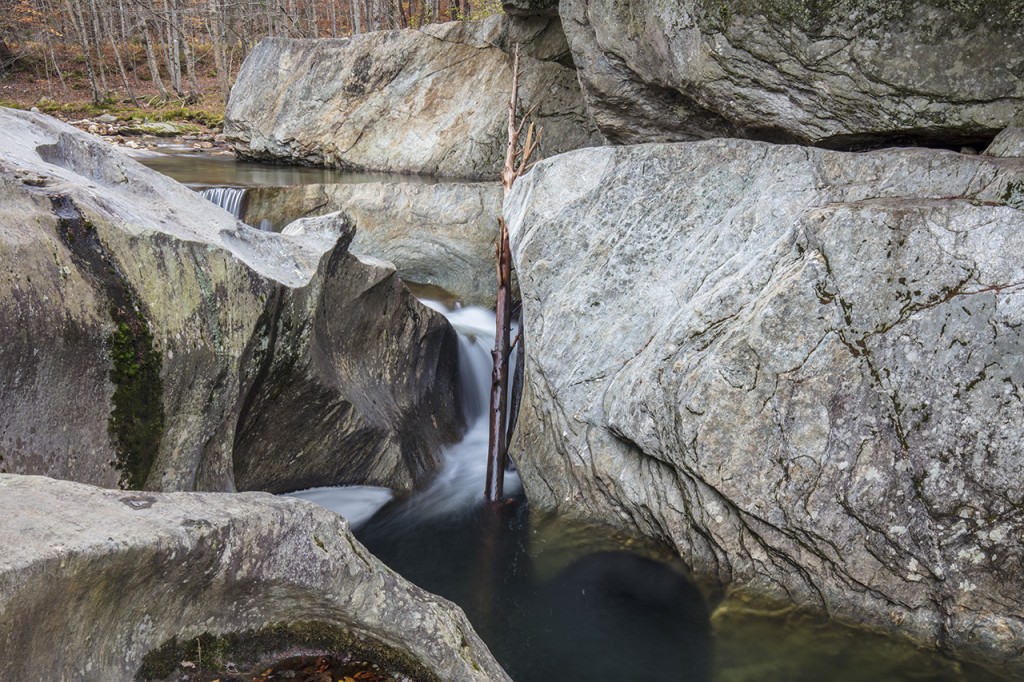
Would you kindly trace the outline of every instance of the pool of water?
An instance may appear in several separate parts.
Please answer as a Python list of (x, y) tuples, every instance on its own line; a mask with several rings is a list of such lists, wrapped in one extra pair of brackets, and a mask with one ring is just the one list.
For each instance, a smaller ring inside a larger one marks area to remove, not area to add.
[(214, 187), (288, 186), (310, 184), (358, 183), (375, 182), (409, 182), (431, 184), (439, 181), (434, 177), (370, 172), (349, 172), (331, 169), (243, 162), (236, 161), (233, 156), (222, 156), (200, 153), (163, 153), (141, 156), (137, 160), (141, 163), (195, 189)]

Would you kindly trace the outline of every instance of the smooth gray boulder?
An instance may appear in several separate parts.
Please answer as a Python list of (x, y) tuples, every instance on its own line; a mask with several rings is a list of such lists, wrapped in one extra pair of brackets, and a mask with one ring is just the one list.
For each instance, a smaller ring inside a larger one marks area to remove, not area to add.
[(984, 153), (990, 156), (1019, 158), (1024, 156), (1024, 128), (1020, 127), (1006, 128), (996, 136)]
[(253, 49), (241, 69), (225, 113), (225, 134), (241, 159), (264, 159), (353, 170), (390, 171), (472, 179), (497, 179), (503, 162), (511, 77), (510, 44), (523, 43), (521, 99), (524, 108), (536, 106), (535, 119), (544, 132), (540, 152), (548, 155), (603, 142), (586, 114), (573, 67), (562, 63), (569, 55), (558, 19), (514, 20), (496, 15), (483, 21), (430, 25), (418, 30), (382, 31), (334, 40), (266, 39)]
[(0, 126), (6, 132), (0, 148), (0, 251), (8, 287), (0, 288), (0, 469), (13, 473), (35, 473), (101, 485), (173, 489), (230, 488), (231, 436), (220, 428), (234, 418), (238, 389), (237, 364), (268, 296), (278, 283), (297, 286), (309, 281), (320, 258), (337, 240), (320, 235), (278, 238), (249, 229), (185, 187), (136, 163), (100, 141), (44, 115), (0, 109)]
[(295, 221), (285, 231), (286, 236), (340, 230), (343, 237), (307, 287), (279, 290), (258, 325), (242, 372), (249, 378), (235, 436), (234, 479), (238, 490), (262, 490), (278, 493), (329, 485), (374, 485), (408, 492), (426, 483), (441, 466), (440, 450), (461, 437), (463, 422), (454, 384), (457, 372), (458, 342), (456, 333), (441, 314), (422, 305), (407, 289), (390, 263), (351, 255), (346, 247), (356, 230), (342, 213)]
[(615, 143), (665, 142), (727, 136), (851, 148), (922, 142), (955, 148), (980, 143), (1007, 126), (1024, 124), (1024, 6), (1014, 0), (950, 2), (917, 0), (907, 2), (782, 0), (723, 2), (717, 0), (562, 0), (560, 12), (589, 109), (602, 133)]
[[(0, 676), (4, 679), (101, 680), (164, 679), (196, 672), (195, 665), (213, 663), (257, 676), (267, 663), (302, 650), (312, 655), (332, 653), (366, 657), (414, 679), (479, 681), (508, 680), (457, 606), (415, 587), (387, 568), (354, 539), (344, 519), (311, 503), (261, 494), (128, 493), (32, 476), (0, 476), (0, 628)], [(187, 645), (203, 635), (219, 636), (217, 650), (202, 661), (175, 656), (174, 644)], [(239, 645), (256, 641), (256, 650), (247, 652)]]
[[(248, 460), (235, 443), (242, 409), (264, 378), (243, 368), (257, 348), (284, 357), (298, 350), (285, 347), (283, 337), (271, 336), (277, 301), (294, 293), (327, 287), (342, 300), (350, 301), (362, 291), (342, 291), (337, 282), (389, 276), (387, 267), (374, 274), (343, 253), (353, 228), (342, 221), (302, 234), (273, 234), (251, 229), (184, 186), (133, 161), (105, 143), (44, 115), (0, 109), (0, 203), (0, 260), (7, 285), (0, 292), (0, 472), (38, 474), (104, 486), (166, 490), (235, 490), (233, 463)], [(407, 490), (427, 477), (439, 454), (434, 445), (462, 427), (455, 408), (433, 414), (424, 410), (423, 385), (442, 403), (454, 401), (455, 370), (447, 360), (438, 360), (439, 371), (414, 388), (415, 397), (398, 395), (409, 383), (395, 368), (422, 361), (400, 333), (408, 324), (394, 315), (378, 315), (366, 330), (374, 339), (359, 349), (367, 358), (343, 353), (334, 359), (382, 375), (378, 389), (407, 407), (388, 431), (373, 432), (390, 444), (403, 429), (434, 434), (419, 447), (400, 451), (362, 440), (372, 452), (389, 452), (395, 459), (376, 463), (376, 469), (395, 471), (394, 487)], [(327, 449), (306, 453), (336, 472), (357, 461), (364, 471), (366, 452)], [(274, 429), (261, 447), (296, 447), (310, 432), (300, 423), (294, 430)], [(427, 308), (412, 306), (414, 322), (434, 329), (445, 320)], [(376, 297), (373, 303), (409, 311), (408, 294), (392, 289), (395, 298)], [(368, 357), (392, 359), (389, 365), (370, 364)], [(343, 388), (335, 384), (326, 392), (336, 399)], [(378, 423), (380, 410), (373, 408), (371, 421)], [(283, 410), (305, 407), (279, 403)]]
[(898, 631), (928, 645), (1024, 670), (1019, 643), (1024, 636), (1022, 479), (1024, 458), (1024, 161), (910, 148), (857, 154), (735, 140), (700, 142), (582, 150), (543, 162), (516, 184), (505, 206), (521, 288), (528, 355), (523, 403), (512, 451), (532, 506), (621, 526), (671, 542), (699, 579), (819, 609), (845, 622)]
[(252, 188), (247, 191), (245, 220), (253, 225), (267, 219), (276, 230), (298, 218), (342, 210), (357, 224), (356, 234), (349, 248), (351, 252), (376, 257), (394, 264), (400, 277), (406, 281), (441, 287), (466, 304), (493, 307), (496, 288), (494, 259), (498, 218), (501, 214), (502, 190), (498, 183), (362, 183), (358, 184), (310, 185)]

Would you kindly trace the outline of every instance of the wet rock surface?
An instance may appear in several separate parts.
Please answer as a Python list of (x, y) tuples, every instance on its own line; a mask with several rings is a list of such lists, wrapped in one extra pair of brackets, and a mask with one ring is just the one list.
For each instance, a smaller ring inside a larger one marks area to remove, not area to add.
[(837, 148), (873, 148), (895, 144), (935, 144), (952, 148), (984, 141), (1008, 125), (1020, 125), (1024, 111), (1024, 12), (1017, 2), (855, 2), (851, 0), (823, 3), (805, 1), (725, 2), (714, 0), (645, 0), (623, 3), (612, 0), (563, 0), (560, 12), (589, 109), (602, 133), (615, 143), (659, 142), (727, 137), (820, 144)]
[(264, 670), (258, 665), (287, 656), (346, 655), (373, 660), (409, 680), (507, 680), (458, 607), (415, 587), (384, 566), (353, 538), (344, 519), (311, 503), (261, 494), (146, 494), (107, 490), (40, 477), (0, 475), (0, 539), (5, 549), (0, 559), (0, 672), (5, 679), (174, 679), (212, 666), (225, 671)]
[(513, 452), (531, 504), (574, 516), (605, 520), (671, 542), (698, 577), (822, 610), (846, 622), (897, 631), (946, 650), (1022, 668), (1018, 643), (1024, 631), (1024, 606), (1018, 593), (1024, 528), (1019, 483), (1024, 464), (1024, 365), (1023, 166), (1021, 161), (916, 149), (853, 154), (733, 140), (581, 150), (543, 163), (517, 183), (505, 207), (521, 287), (529, 352), (524, 400)]

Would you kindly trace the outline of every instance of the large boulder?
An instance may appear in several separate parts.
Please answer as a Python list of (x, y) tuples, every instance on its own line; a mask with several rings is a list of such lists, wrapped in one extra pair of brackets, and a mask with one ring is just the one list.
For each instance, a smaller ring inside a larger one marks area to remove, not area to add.
[(504, 159), (511, 74), (510, 43), (522, 43), (524, 52), (520, 90), (523, 107), (536, 107), (535, 120), (544, 131), (540, 152), (547, 155), (602, 142), (585, 112), (574, 69), (560, 62), (567, 60), (567, 47), (557, 19), (514, 20), (496, 16), (480, 22), (456, 22), (409, 30), (376, 32), (335, 40), (265, 39), (250, 53), (241, 69), (225, 114), (225, 132), (239, 156), (355, 170), (393, 171), (474, 179), (497, 179)]
[(342, 210), (356, 223), (357, 230), (349, 251), (376, 257), (392, 263), (404, 280), (443, 288), (466, 304), (493, 306), (496, 287), (494, 259), (497, 229), (503, 195), (499, 183), (440, 183), (434, 184), (403, 182), (263, 187), (247, 189), (245, 220), (253, 225), (266, 219), (277, 230), (296, 219)]
[(359, 656), (416, 680), (508, 680), (457, 606), (414, 587), (382, 564), (353, 538), (344, 519), (311, 503), (261, 494), (144, 494), (113, 491), (39, 477), (0, 475), (0, 677), (7, 679), (173, 680), (202, 668), (256, 675), (277, 658), (303, 653)]
[(717, 0), (562, 0), (560, 11), (589, 108), (602, 133), (615, 143), (690, 140), (722, 136), (811, 143), (846, 148), (912, 141), (949, 146), (981, 143), (1006, 126), (1024, 122), (1024, 6), (1012, 0), (951, 2), (912, 0), (908, 2), (787, 0), (724, 2)]
[[(250, 379), (235, 438), (234, 476), (237, 489), (285, 492), (326, 485), (365, 484), (408, 491), (427, 482), (440, 466), (440, 450), (461, 436), (461, 415), (453, 382), (457, 372), (457, 335), (442, 315), (418, 303), (389, 263), (350, 255), (343, 240), (323, 262), (309, 286), (279, 290), (257, 327), (245, 372)], [(352, 225), (342, 214), (299, 220), (287, 227), (285, 234), (317, 233), (334, 224)], [(355, 231), (349, 227), (345, 233), (349, 240)]]
[[(0, 109), (0, 125), (6, 133), (0, 151), (0, 255), (7, 285), (0, 294), (0, 472), (41, 474), (104, 486), (172, 490), (234, 490), (233, 463), (247, 459), (235, 442), (243, 406), (265, 377), (242, 367), (260, 349), (282, 357), (295, 350), (283, 346), (285, 336), (270, 336), (278, 302), (292, 292), (328, 290), (347, 302), (361, 294), (338, 285), (387, 276), (387, 267), (373, 274), (343, 253), (354, 229), (342, 219), (302, 234), (278, 235), (248, 228), (189, 189), (129, 159), (106, 144), (46, 116)], [(405, 319), (382, 315), (366, 328), (374, 340), (357, 351), (392, 358), (379, 388), (407, 407), (388, 431), (375, 430), (376, 437), (390, 443), (410, 424), (437, 433), (420, 448), (399, 453), (373, 442), (376, 452), (391, 452), (395, 459), (378, 466), (396, 472), (393, 486), (406, 490), (427, 477), (438, 456), (431, 444), (450, 439), (462, 420), (454, 406), (430, 414), (420, 400), (425, 384), (442, 405), (453, 402), (455, 341), (451, 341), (432, 376), (424, 378), (413, 399), (397, 395), (409, 382), (398, 374), (399, 363), (419, 362), (399, 331), (408, 329)], [(366, 453), (331, 448), (307, 453), (337, 472)], [(299, 446), (309, 432), (299, 423), (293, 432), (277, 428), (264, 446)], [(424, 307), (412, 312), (416, 323), (435, 331), (445, 321)], [(376, 304), (410, 310), (407, 295), (390, 288), (397, 298), (376, 297)], [(349, 351), (333, 361), (357, 366), (365, 360)], [(334, 402), (345, 387), (333, 383), (326, 395)], [(279, 405), (295, 411), (312, 407)]]
[(1022, 478), (1024, 454), (1024, 161), (905, 148), (859, 154), (734, 140), (581, 150), (542, 163), (515, 185), (505, 207), (522, 294), (528, 357), (523, 405), (512, 451), (532, 506), (617, 524), (671, 542), (699, 577), (771, 598), (793, 599), (852, 623), (899, 630), (923, 642), (1024, 667), (1019, 644), (1024, 635)]

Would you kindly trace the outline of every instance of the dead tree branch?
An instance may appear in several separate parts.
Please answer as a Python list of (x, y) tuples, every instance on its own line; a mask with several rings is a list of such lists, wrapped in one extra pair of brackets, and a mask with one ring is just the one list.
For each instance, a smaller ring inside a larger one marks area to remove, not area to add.
[[(493, 360), (489, 439), (485, 496), (489, 502), (498, 502), (503, 496), (504, 474), (508, 459), (507, 449), (510, 436), (507, 401), (510, 348), (509, 340), (511, 323), (511, 256), (507, 226), (503, 218), (498, 218), (499, 232), (497, 247), (497, 285), (495, 346), (492, 355)], [(517, 44), (513, 55), (512, 86), (508, 106), (508, 138), (504, 163), (501, 175), (504, 192), (507, 197), (514, 182), (532, 167), (531, 158), (537, 150), (541, 133), (530, 119), (535, 107), (531, 108), (520, 121), (517, 114), (519, 103), (520, 49)], [(521, 145), (520, 138), (525, 128), (527, 133)]]

